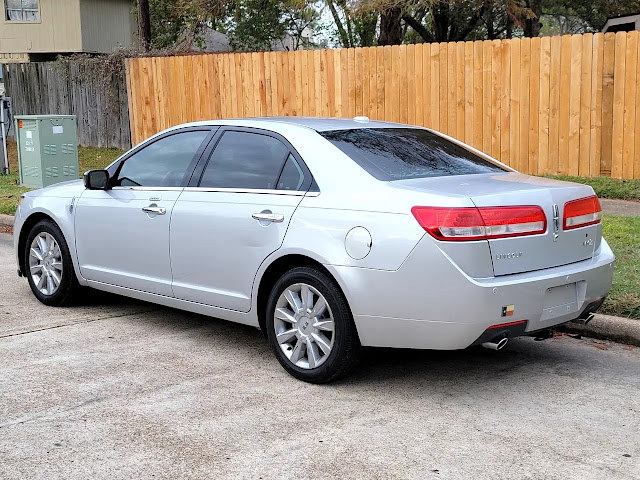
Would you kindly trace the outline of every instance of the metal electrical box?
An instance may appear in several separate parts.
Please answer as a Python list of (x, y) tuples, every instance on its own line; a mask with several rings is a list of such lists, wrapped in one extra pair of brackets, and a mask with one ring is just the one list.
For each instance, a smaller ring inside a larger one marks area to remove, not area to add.
[(15, 117), (15, 128), (18, 152), (20, 183), (24, 187), (39, 188), (64, 181), (78, 179), (79, 173), (77, 142), (76, 115), (25, 115)]

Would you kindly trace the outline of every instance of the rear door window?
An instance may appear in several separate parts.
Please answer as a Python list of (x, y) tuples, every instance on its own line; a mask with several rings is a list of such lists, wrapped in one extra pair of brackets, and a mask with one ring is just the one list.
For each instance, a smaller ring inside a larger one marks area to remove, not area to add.
[(503, 168), (427, 130), (414, 128), (392, 128), (370, 129), (359, 129), (319, 132), (328, 140), (346, 154), (375, 178), (386, 181), (430, 177), (488, 173), (505, 171)]
[(305, 180), (304, 172), (292, 154), (289, 155), (280, 175), (277, 187), (278, 190), (286, 190), (297, 191), (301, 190)]
[(213, 152), (201, 178), (200, 187), (211, 188), (266, 189), (276, 189), (277, 181), (285, 161), (289, 154), (289, 149), (279, 140), (271, 136), (247, 132), (231, 131), (226, 131)]

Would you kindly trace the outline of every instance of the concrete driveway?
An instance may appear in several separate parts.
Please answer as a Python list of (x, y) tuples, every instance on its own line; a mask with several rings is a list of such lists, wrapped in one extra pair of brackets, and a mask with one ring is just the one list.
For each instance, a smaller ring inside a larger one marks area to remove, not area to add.
[(82, 306), (66, 309), (46, 308), (35, 301), (25, 280), (16, 277), (10, 236), (0, 234), (0, 478), (333, 478), (551, 478), (638, 479), (640, 470), (640, 349), (564, 336), (541, 342), (530, 339), (513, 340), (502, 353), (476, 348), (458, 352), (367, 350), (359, 370), (342, 382), (326, 386), (306, 385), (286, 375), (270, 352), (260, 332), (251, 328), (108, 295), (92, 294)]

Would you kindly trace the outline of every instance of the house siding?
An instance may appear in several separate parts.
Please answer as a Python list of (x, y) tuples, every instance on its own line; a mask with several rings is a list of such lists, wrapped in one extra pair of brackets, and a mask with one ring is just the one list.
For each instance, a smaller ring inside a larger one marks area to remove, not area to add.
[(40, 0), (39, 4), (40, 10), (40, 18), (38, 22), (10, 22), (5, 19), (5, 0), (0, 0), (2, 7), (0, 26), (0, 53), (9, 54), (25, 54), (59, 52), (78, 52), (82, 50), (82, 41), (81, 37), (79, 0)]
[(40, 18), (38, 22), (13, 22), (5, 20), (5, 0), (0, 0), (2, 10), (0, 20), (0, 58), (10, 59), (17, 58), (27, 58), (28, 55), (83, 52), (94, 53), (109, 53), (116, 49), (131, 47), (134, 28), (134, 19), (132, 13), (133, 2), (128, 0), (39, 0)]
[(133, 2), (120, 0), (80, 0), (83, 52), (108, 53), (120, 48), (129, 48), (132, 44), (134, 25), (134, 20), (132, 12)]

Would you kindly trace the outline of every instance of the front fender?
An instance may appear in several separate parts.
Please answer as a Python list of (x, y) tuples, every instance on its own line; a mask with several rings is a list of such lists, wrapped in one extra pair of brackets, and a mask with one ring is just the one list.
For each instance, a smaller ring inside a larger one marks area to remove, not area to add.
[(26, 196), (17, 210), (14, 223), (14, 247), (18, 269), (22, 272), (20, 258), (23, 253), (20, 248), (20, 244), (24, 239), (34, 222), (35, 218), (49, 217), (59, 226), (67, 243), (78, 282), (82, 285), (87, 285), (86, 280), (81, 276), (77, 256), (75, 240), (74, 208), (79, 196), (70, 198), (42, 196)]

